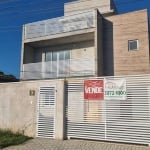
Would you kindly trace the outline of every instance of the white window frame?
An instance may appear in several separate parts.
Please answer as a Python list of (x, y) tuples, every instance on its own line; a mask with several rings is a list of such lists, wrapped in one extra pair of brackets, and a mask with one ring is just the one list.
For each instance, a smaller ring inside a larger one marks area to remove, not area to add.
[[(134, 39), (132, 40), (128, 40), (128, 51), (135, 51), (139, 50), (139, 40), (138, 39)], [(130, 43), (132, 42), (136, 42), (137, 44), (137, 48), (135, 49), (130, 49)]]
[[(70, 64), (70, 50), (63, 50), (61, 51), (46, 51), (45, 54), (45, 62), (47, 62), (46, 57), (46, 53), (50, 53), (51, 57), (50, 55), (51, 59), (49, 62), (51, 62), (51, 67), (50, 65), (52, 73), (53, 71), (52, 63), (55, 62), (56, 62), (56, 68), (57, 66), (56, 73), (57, 73), (56, 77), (59, 77), (60, 75), (60, 62), (62, 61), (64, 63), (63, 61), (68, 61), (68, 59)], [(60, 60), (60, 52), (64, 53), (63, 54), (63, 58), (64, 59)], [(53, 60), (53, 53), (56, 53), (56, 61)], [(66, 53), (69, 52), (69, 58), (66, 58)], [(64, 66), (65, 67), (63, 63), (61, 67), (63, 67), (63, 69), (65, 69)]]

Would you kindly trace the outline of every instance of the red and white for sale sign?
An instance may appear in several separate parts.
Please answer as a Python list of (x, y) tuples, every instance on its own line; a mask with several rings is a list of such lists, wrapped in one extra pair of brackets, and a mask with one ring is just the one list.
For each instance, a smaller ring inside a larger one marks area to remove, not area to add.
[(104, 98), (104, 80), (85, 80), (84, 83), (84, 99), (87, 100), (103, 100)]

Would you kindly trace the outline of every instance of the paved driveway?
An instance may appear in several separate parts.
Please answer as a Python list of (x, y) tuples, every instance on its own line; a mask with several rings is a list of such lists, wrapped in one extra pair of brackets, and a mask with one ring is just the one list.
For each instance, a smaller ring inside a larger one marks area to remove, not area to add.
[(136, 145), (134, 145), (115, 143), (102, 142), (81, 140), (64, 140), (66, 141), (55, 140), (47, 139), (38, 138), (31, 140), (26, 143), (22, 145), (17, 146), (13, 146), (3, 149), (6, 150), (150, 150), (150, 147), (146, 146)]

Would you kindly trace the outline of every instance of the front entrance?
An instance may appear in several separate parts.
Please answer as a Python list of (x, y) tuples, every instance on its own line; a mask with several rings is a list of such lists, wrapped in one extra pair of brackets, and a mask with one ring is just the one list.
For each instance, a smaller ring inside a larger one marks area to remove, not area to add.
[(39, 92), (38, 104), (37, 121), (37, 137), (54, 138), (55, 117), (55, 107), (56, 99), (55, 90), (56, 92), (55, 86), (50, 86), (48, 87), (40, 87)]

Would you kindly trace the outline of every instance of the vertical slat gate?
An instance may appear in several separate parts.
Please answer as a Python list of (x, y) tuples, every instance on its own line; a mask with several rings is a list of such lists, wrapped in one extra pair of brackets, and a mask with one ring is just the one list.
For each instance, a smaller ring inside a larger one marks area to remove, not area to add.
[[(105, 100), (107, 99), (101, 100), (84, 100), (84, 79), (77, 79), (72, 82), (70, 81), (67, 86), (68, 94), (68, 101), (66, 109), (67, 115), (66, 113), (67, 121), (67, 134), (68, 138), (78, 138), (89, 139), (110, 141), (121, 142), (133, 143), (146, 144), (150, 144), (150, 75), (141, 75), (137, 76), (133, 76), (111, 77), (108, 78), (117, 79), (122, 78), (126, 79), (127, 99), (125, 100), (117, 100), (113, 99)], [(91, 79), (97, 79), (95, 80), (101, 79), (101, 80), (105, 78), (88, 78)]]
[(40, 87), (39, 94), (38, 105), (37, 128), (37, 136), (39, 137), (50, 138), (54, 138), (54, 134), (55, 120), (55, 98), (56, 100), (55, 91), (56, 91), (54, 86), (50, 87)]

